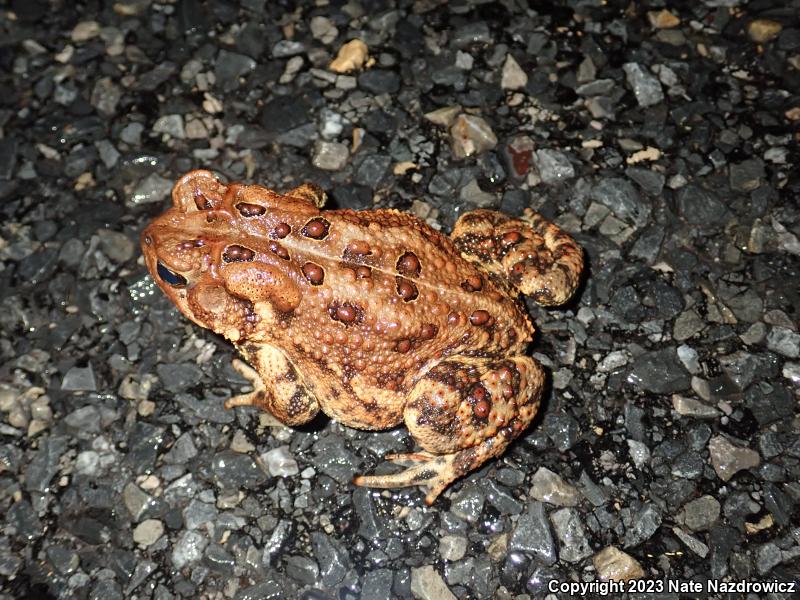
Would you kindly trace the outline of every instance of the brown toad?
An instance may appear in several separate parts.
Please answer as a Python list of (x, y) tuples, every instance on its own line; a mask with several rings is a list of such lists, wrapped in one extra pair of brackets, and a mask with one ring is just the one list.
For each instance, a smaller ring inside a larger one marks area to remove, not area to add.
[(569, 235), (530, 210), (521, 220), (486, 209), (463, 214), (449, 238), (413, 216), (393, 210), (358, 211), (346, 210), (320, 211), (326, 196), (309, 183), (282, 195), (258, 185), (222, 184), (211, 172), (199, 170), (184, 175), (173, 188), (173, 206), (147, 226), (141, 237), (147, 267), (165, 293), (189, 319), (230, 339), (249, 365), (235, 360), (234, 367), (253, 383), (254, 391), (229, 399), (227, 407), (251, 405), (267, 411), (289, 426), (306, 423), (320, 411), (348, 426), (377, 431), (404, 423), (424, 452), (386, 456), (390, 460), (415, 464), (396, 474), (355, 477), (354, 484), (377, 487), (424, 486), (429, 504), (454, 480), (503, 452), (511, 441), (527, 428), (538, 409), (544, 377), (541, 365), (523, 353), (535, 330), (518, 296), (523, 292), (545, 306), (563, 303), (575, 292), (583, 265), (582, 251)]

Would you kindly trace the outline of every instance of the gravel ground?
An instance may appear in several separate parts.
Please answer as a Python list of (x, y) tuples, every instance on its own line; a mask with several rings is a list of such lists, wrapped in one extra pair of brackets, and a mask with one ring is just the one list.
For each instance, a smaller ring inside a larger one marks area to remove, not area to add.
[[(636, 577), (652, 580), (636, 597), (652, 597), (658, 581), (788, 582), (800, 574), (800, 336), (798, 332), (800, 228), (797, 128), (800, 117), (798, 0), (664, 2), (380, 1), (242, 2), (12, 0), (0, 9), (0, 477), (0, 598), (307, 598), (544, 598), (550, 583)], [(223, 400), (246, 384), (230, 367), (233, 350), (224, 340), (191, 324), (160, 294), (142, 264), (137, 236), (147, 220), (165, 209), (176, 176), (197, 166), (215, 169), (230, 180), (258, 181), (283, 190), (307, 179), (322, 185), (338, 208), (395, 207), (412, 211), (446, 232), (466, 209), (494, 207), (515, 215), (530, 205), (574, 234), (588, 252), (589, 270), (578, 297), (564, 309), (529, 308), (541, 332), (531, 351), (551, 373), (548, 395), (534, 426), (502, 457), (455, 484), (430, 508), (419, 490), (369, 491), (349, 485), (353, 473), (373, 471), (385, 453), (414, 447), (405, 429), (365, 434), (323, 418), (300, 430), (275, 427), (250, 409), (223, 410)]]

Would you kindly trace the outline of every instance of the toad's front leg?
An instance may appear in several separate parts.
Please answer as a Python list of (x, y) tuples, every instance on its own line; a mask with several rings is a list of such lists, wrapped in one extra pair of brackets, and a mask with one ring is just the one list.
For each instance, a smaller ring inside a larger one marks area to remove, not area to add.
[(477, 468), (487, 460), (503, 453), (510, 442), (528, 427), (539, 406), (545, 374), (537, 361), (525, 356), (502, 358), (479, 358), (455, 356), (442, 361), (431, 369), (417, 382), (409, 395), (404, 412), (404, 421), (416, 441), (426, 452), (386, 456), (389, 461), (417, 463), (401, 472), (388, 475), (360, 476), (354, 479), (354, 484), (371, 487), (393, 488), (418, 485), (427, 490), (426, 503), (432, 504), (440, 493), (454, 480)]
[(319, 404), (315, 396), (304, 383), (301, 376), (282, 351), (272, 346), (264, 345), (250, 348), (240, 347), (240, 351), (252, 367), (241, 361), (235, 359), (232, 366), (252, 384), (254, 391), (229, 398), (225, 405), (227, 409), (239, 406), (253, 406), (270, 413), (284, 424), (294, 426), (303, 424), (311, 420), (319, 412)]

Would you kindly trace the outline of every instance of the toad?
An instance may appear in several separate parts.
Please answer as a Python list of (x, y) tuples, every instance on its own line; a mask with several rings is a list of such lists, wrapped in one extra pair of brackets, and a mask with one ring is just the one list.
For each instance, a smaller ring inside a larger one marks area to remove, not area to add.
[(251, 406), (267, 411), (289, 426), (304, 424), (321, 412), (349, 427), (381, 431), (404, 423), (422, 451), (385, 457), (408, 466), (402, 472), (354, 477), (355, 485), (388, 488), (422, 486), (429, 505), (453, 481), (500, 454), (529, 426), (539, 406), (544, 380), (543, 368), (524, 352), (535, 331), (519, 295), (524, 294), (545, 306), (562, 304), (575, 292), (583, 266), (583, 251), (568, 234), (529, 209), (520, 219), (490, 210), (475, 210), (461, 216), (449, 238), (412, 215), (393, 210), (321, 210), (326, 195), (314, 185), (304, 184), (282, 195), (263, 186), (221, 182), (210, 171), (198, 170), (184, 175), (172, 189), (173, 206), (143, 229), (141, 239), (146, 265), (158, 285), (188, 319), (231, 340), (244, 360), (232, 364), (252, 385), (252, 391), (228, 399), (226, 407)]

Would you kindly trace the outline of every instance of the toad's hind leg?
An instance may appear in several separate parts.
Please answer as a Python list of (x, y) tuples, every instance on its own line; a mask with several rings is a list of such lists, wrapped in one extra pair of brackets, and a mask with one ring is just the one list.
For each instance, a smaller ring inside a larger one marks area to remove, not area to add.
[(548, 306), (562, 304), (571, 297), (578, 285), (583, 265), (583, 252), (572, 237), (537, 213), (527, 209), (522, 218), (517, 219), (496, 211), (486, 210), (477, 210), (464, 214), (457, 222), (451, 235), (454, 243), (464, 258), (509, 281), (522, 293), (531, 297), (540, 304)]
[(286, 193), (287, 196), (301, 198), (313, 204), (318, 208), (322, 208), (327, 200), (327, 195), (320, 187), (315, 184), (308, 182), (306, 182), (291, 190)]
[(372, 487), (392, 488), (418, 485), (427, 490), (426, 503), (431, 504), (452, 481), (477, 468), (487, 460), (503, 453), (510, 442), (528, 427), (538, 408), (544, 379), (543, 370), (537, 362), (525, 355), (502, 359), (453, 357), (442, 361), (431, 369), (417, 382), (409, 395), (404, 412), (404, 420), (414, 439), (426, 451), (418, 453), (386, 456), (389, 461), (416, 463), (404, 471), (388, 475), (361, 476), (354, 479), (354, 484)]
[(284, 424), (294, 426), (309, 422), (319, 412), (319, 404), (316, 398), (304, 383), (300, 375), (283, 352), (271, 346), (260, 346), (256, 348), (240, 347), (240, 352), (253, 367), (239, 360), (233, 360), (233, 367), (252, 384), (253, 391), (230, 398), (225, 405), (227, 409), (237, 406), (253, 406), (270, 413)]

